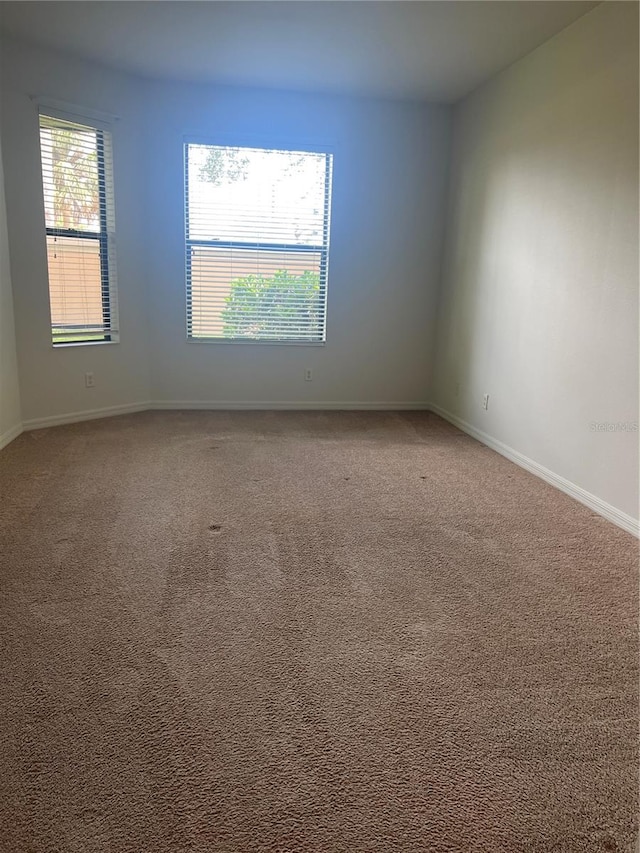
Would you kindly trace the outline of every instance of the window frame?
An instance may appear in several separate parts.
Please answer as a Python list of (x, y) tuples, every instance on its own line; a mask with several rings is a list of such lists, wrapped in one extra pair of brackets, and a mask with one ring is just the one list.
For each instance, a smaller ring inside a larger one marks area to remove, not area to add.
[[(297, 143), (285, 143), (271, 139), (255, 139), (215, 138), (185, 135), (183, 139), (184, 223), (186, 302), (185, 307), (186, 337), (187, 343), (200, 344), (291, 346), (324, 346), (327, 339), (327, 306), (332, 187), (335, 151), (333, 145), (303, 142)], [(189, 167), (188, 158), (190, 145), (225, 148), (288, 152), (304, 154), (321, 154), (324, 158), (324, 175), (322, 244), (296, 244), (225, 240), (207, 240), (189, 237)], [(311, 253), (320, 255), (320, 298), (319, 309), (322, 320), (322, 336), (317, 339), (279, 339), (236, 337), (193, 337), (192, 332), (192, 251), (193, 246), (203, 246), (254, 251), (284, 251), (302, 254)]]
[[(49, 330), (53, 349), (82, 346), (90, 346), (119, 343), (119, 332), (117, 326), (117, 297), (115, 267), (115, 209), (114, 193), (112, 124), (118, 117), (70, 106), (71, 112), (63, 106), (57, 107), (60, 102), (37, 98), (38, 108), (38, 140), (42, 129), (41, 118), (66, 122), (77, 127), (94, 131), (96, 135), (96, 153), (99, 217), (99, 231), (93, 231), (85, 229), (63, 228), (47, 226), (45, 216), (45, 240), (50, 237), (96, 240), (99, 247), (100, 277), (100, 290), (102, 310), (102, 336), (70, 341), (56, 341), (51, 306), (51, 282), (47, 261), (47, 279), (50, 317)], [(40, 149), (41, 185), (44, 194), (44, 175), (42, 169), (42, 153)]]

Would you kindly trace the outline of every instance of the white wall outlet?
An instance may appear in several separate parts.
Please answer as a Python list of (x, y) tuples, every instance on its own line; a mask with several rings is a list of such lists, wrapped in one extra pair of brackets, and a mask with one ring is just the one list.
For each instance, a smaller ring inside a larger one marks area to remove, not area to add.
[(304, 371), (304, 380), (307, 381), (312, 381), (313, 377), (313, 370), (310, 368), (306, 368)]
[(484, 410), (488, 410), (489, 402), (489, 394), (484, 394), (483, 397), (482, 406)]
[(85, 372), (85, 388), (94, 388), (95, 384), (94, 373), (92, 372)]

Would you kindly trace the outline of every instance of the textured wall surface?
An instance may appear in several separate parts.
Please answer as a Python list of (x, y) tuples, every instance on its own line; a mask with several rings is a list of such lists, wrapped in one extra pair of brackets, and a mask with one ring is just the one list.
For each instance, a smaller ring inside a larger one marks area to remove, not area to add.
[[(431, 398), (444, 409), (637, 519), (638, 509), (638, 4), (604, 3), (466, 99), (456, 108), (446, 258), (440, 305), (437, 370)], [(489, 410), (482, 410), (482, 397), (490, 394)]]

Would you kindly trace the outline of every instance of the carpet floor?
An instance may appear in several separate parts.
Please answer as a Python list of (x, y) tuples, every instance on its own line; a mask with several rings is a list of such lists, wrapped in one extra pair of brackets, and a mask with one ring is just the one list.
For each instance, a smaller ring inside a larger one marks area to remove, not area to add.
[(429, 413), (151, 412), (23, 434), (0, 454), (2, 558), (0, 610), (0, 850), (4, 853), (456, 853), (620, 853), (633, 850), (638, 812), (638, 550), (637, 540)]

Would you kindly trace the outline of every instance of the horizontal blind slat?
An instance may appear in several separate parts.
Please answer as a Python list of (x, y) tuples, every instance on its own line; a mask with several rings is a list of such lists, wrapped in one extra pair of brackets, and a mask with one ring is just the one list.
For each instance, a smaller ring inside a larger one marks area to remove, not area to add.
[(110, 134), (97, 128), (40, 114), (41, 160), (45, 214), (52, 338), (54, 343), (109, 340), (117, 330), (117, 304), (115, 286), (114, 214)]
[(189, 143), (185, 144), (185, 223), (187, 278), (187, 317), (189, 338), (204, 339), (297, 340), (315, 342), (324, 339), (331, 155), (319, 153), (216, 146)]

